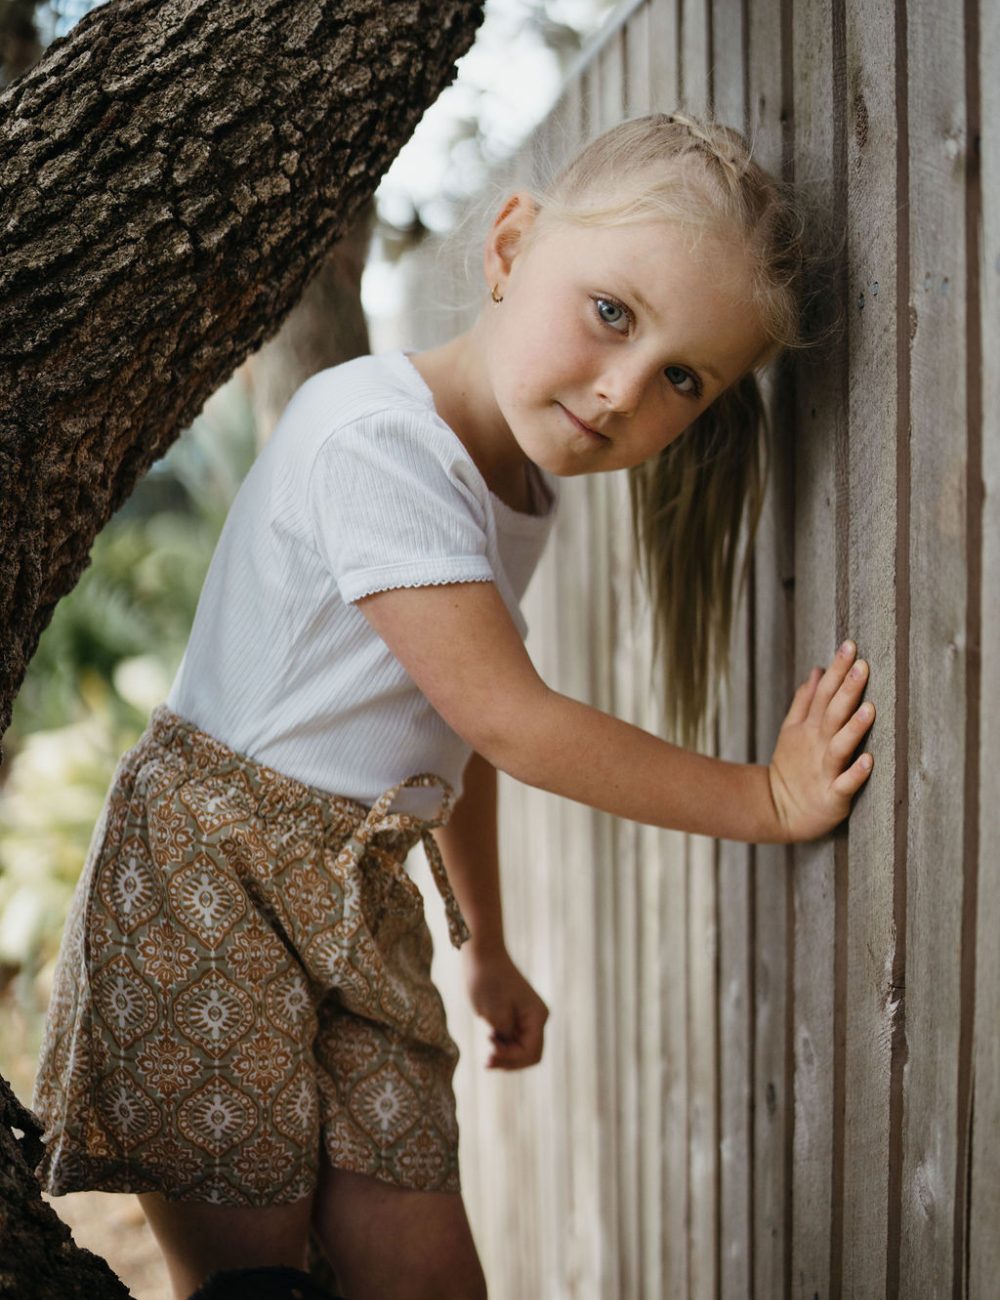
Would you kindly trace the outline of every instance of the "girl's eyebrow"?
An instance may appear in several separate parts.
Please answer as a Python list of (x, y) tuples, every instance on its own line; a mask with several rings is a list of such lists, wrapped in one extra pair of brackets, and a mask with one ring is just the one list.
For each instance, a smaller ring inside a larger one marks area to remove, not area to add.
[(709, 364), (705, 363), (696, 367), (699, 371), (708, 375), (715, 380), (718, 384), (723, 385), (724, 382), (720, 374)]
[(640, 308), (650, 316), (657, 318), (659, 315), (636, 287), (627, 281), (624, 287), (627, 291), (627, 296), (633, 299)]

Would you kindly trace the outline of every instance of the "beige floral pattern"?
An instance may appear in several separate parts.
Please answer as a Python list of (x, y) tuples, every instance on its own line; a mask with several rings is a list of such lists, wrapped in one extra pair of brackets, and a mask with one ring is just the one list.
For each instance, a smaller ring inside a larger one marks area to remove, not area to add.
[(197, 950), (185, 938), (182, 933), (162, 922), (151, 926), (145, 936), (137, 941), (136, 950), (146, 973), (165, 989), (185, 980), (191, 974), (199, 959)]
[[(446, 905), (453, 942), (466, 934), (429, 831), (431, 824), (389, 810), (396, 791), (389, 791), (372, 809), (311, 789), (236, 754), (167, 710), (159, 709), (141, 741), (120, 763), (67, 923), (45, 1034), (34, 1104), (46, 1127), (46, 1153), (37, 1173), (51, 1194), (91, 1188), (112, 1191), (159, 1190), (172, 1197), (253, 1206), (290, 1203), (314, 1187), (321, 1142), (334, 1165), (407, 1188), (457, 1190), (457, 1130), (451, 1080), (457, 1056), (430, 973), (431, 944), (420, 896), (402, 866), (407, 852), (423, 836)], [(442, 785), (435, 777), (414, 777), (404, 785)], [(445, 788), (441, 820), (451, 807)]]

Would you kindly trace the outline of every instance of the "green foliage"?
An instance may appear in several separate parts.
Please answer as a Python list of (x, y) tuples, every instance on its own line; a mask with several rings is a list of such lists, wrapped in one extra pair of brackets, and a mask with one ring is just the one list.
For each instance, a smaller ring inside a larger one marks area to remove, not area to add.
[(152, 708), (164, 699), (186, 643), (205, 573), (230, 503), (255, 454), (253, 422), (241, 383), (233, 381), (210, 401), (206, 412), (139, 484), (132, 497), (96, 539), (89, 567), (74, 590), (58, 604), (16, 702), (12, 726), (4, 739), (5, 762), (0, 769), (0, 992), (7, 986), (0, 1026), (0, 1069), (25, 1086), (23, 1062), (30, 1062), (65, 916), (117, 758), (139, 737)]

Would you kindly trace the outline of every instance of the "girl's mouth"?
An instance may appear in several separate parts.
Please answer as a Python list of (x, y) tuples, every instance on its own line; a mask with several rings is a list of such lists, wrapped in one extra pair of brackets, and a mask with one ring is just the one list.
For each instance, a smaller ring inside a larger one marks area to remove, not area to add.
[(588, 434), (593, 438), (605, 444), (610, 443), (610, 439), (596, 429), (590, 426), (581, 420), (560, 402), (556, 403), (574, 426)]

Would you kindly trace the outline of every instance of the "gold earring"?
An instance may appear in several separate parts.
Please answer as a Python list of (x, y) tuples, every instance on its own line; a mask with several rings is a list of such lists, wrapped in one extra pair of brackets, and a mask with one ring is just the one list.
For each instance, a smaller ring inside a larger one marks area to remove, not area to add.
[(503, 295), (499, 294), (498, 290), (499, 286), (497, 282), (491, 289), (491, 298), (494, 304), (499, 305), (503, 300)]

